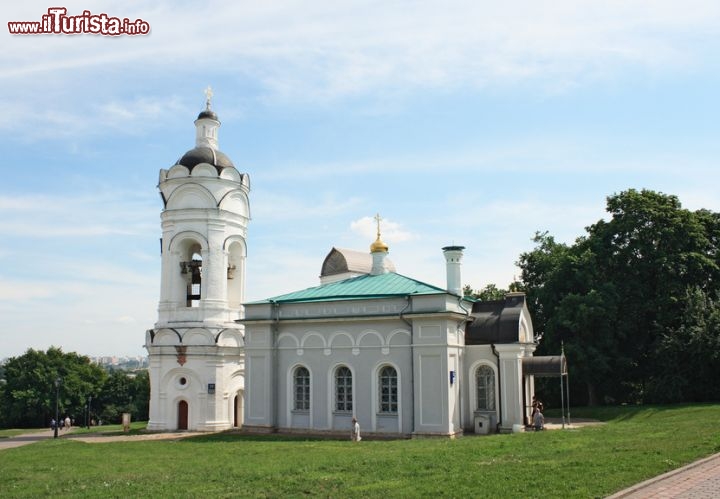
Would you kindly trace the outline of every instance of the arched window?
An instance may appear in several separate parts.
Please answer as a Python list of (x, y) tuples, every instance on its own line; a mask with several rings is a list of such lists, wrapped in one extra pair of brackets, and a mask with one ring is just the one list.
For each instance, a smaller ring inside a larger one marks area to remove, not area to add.
[(298, 367), (295, 371), (293, 378), (294, 382), (294, 398), (293, 409), (297, 411), (308, 411), (310, 408), (310, 375), (308, 369), (304, 367)]
[(495, 410), (495, 375), (493, 369), (489, 366), (483, 365), (477, 368), (475, 376), (476, 382), (476, 390), (477, 410)]
[(379, 377), (379, 407), (381, 413), (398, 413), (398, 392), (397, 373), (396, 369), (391, 366), (385, 366), (380, 370)]
[(349, 368), (341, 365), (335, 372), (335, 407), (336, 411), (345, 412), (352, 412), (353, 406), (352, 381), (352, 374)]

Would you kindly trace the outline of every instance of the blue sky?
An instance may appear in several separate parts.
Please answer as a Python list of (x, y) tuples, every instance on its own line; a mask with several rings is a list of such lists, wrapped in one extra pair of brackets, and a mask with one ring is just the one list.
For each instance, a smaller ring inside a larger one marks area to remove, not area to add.
[[(54, 345), (86, 355), (143, 355), (144, 331), (155, 323), (159, 288), (160, 199), (156, 189), (158, 174), (194, 146), (194, 119), (204, 106), (203, 88), (213, 86), (213, 107), (221, 119), (220, 147), (252, 181), (246, 288), (248, 301), (317, 285), (322, 259), (333, 246), (365, 250), (374, 239), (373, 214), (383, 216), (383, 238), (400, 273), (440, 286), (445, 282), (442, 245), (464, 244), (463, 282), (479, 289), (492, 282), (503, 288), (520, 272), (514, 265), (537, 231), (548, 231), (561, 241), (570, 243), (604, 215), (605, 197), (628, 188), (647, 188), (677, 195), (686, 208), (720, 211), (718, 159), (720, 155), (720, 3), (711, 0), (665, 1), (468, 1), (114, 1), (69, 1), (62, 3), (73, 16), (83, 12), (145, 20), (152, 27), (148, 36), (49, 35), (13, 36), (5, 32), (0, 53), (0, 146), (2, 157), (0, 189), (0, 279), (0, 358)], [(37, 21), (55, 4), (34, 1), (2, 6), (3, 31), (9, 21)]]

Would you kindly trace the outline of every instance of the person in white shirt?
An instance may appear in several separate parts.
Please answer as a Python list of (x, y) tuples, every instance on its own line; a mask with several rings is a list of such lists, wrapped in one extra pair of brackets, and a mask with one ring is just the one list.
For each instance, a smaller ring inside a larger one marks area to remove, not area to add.
[(357, 442), (361, 440), (359, 423), (355, 417), (353, 417), (352, 420), (352, 430), (351, 437), (352, 441)]

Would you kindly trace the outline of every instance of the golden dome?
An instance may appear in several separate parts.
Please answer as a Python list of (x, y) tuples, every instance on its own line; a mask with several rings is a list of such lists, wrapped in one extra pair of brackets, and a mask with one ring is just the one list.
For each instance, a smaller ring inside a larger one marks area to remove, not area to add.
[(389, 247), (381, 240), (379, 234), (378, 236), (375, 242), (374, 242), (370, 245), (370, 249), (371, 253), (382, 252), (388, 252)]
[(381, 240), (380, 235), (380, 222), (382, 219), (378, 213), (374, 218), (377, 224), (377, 238), (375, 242), (371, 244), (370, 249), (371, 253), (384, 252), (388, 252), (388, 246)]

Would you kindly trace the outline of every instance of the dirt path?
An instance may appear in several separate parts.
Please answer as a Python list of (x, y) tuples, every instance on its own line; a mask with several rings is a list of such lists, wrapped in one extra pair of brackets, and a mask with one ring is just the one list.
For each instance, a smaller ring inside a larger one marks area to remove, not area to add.
[(69, 438), (87, 443), (107, 443), (123, 441), (172, 440), (178, 440), (199, 435), (208, 435), (208, 432), (198, 432), (182, 431), (184, 432), (153, 433), (128, 435), (120, 434), (113, 434), (111, 435), (98, 433), (94, 434), (86, 434), (68, 435)]
[[(120, 434), (86, 433), (75, 433), (71, 430), (60, 430), (58, 434), (59, 438), (76, 440), (88, 443), (108, 443), (122, 441), (166, 440), (177, 440), (207, 433), (191, 432), (153, 433), (128, 435)], [(54, 437), (54, 432), (50, 429), (32, 432), (7, 438), (0, 438), (0, 450), (17, 447), (30, 444), (35, 442)]]

